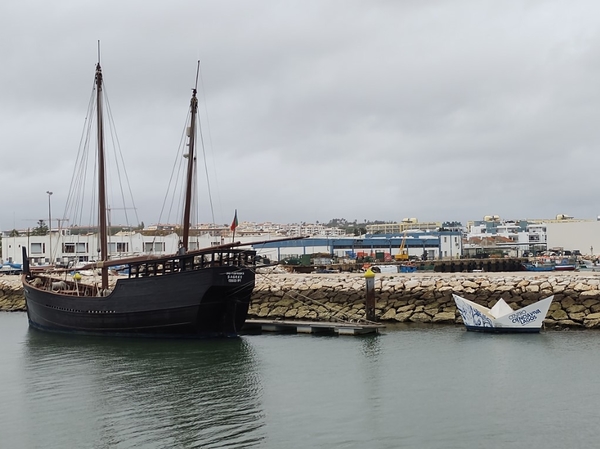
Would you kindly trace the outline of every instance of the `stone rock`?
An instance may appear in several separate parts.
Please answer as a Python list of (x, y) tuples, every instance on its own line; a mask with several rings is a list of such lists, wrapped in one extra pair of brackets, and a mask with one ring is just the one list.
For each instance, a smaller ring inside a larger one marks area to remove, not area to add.
[(438, 314), (439, 312), (439, 308), (437, 307), (426, 306), (428, 307), (424, 309), (424, 313), (432, 317)]
[(416, 306), (413, 304), (409, 304), (409, 305), (401, 307), (398, 307), (396, 310), (397, 313), (401, 313), (408, 312), (415, 309)]
[(305, 309), (299, 309), (295, 317), (297, 319), (301, 319), (306, 318), (309, 311), (310, 310), (303, 308)]
[(455, 321), (456, 316), (454, 312), (441, 312), (437, 314), (432, 318), (432, 322), (435, 323), (439, 322), (442, 323), (446, 322), (451, 323)]
[(470, 280), (467, 280), (463, 282), (462, 285), (464, 288), (469, 288), (478, 289), (479, 287), (479, 285), (477, 283)]
[(410, 321), (414, 322), (429, 323), (433, 320), (432, 319), (428, 314), (421, 312), (417, 312), (419, 313), (415, 313), (410, 317)]
[(563, 298), (560, 302), (563, 309), (566, 309), (570, 307), (575, 304), (575, 301), (570, 297), (565, 297), (567, 298)]
[(585, 317), (585, 313), (581, 312), (576, 312), (578, 313), (569, 313), (569, 318), (574, 321), (578, 322), (582, 322), (583, 321)]
[(409, 321), (412, 314), (412, 312), (410, 311), (406, 311), (408, 312), (397, 313), (394, 318), (395, 321), (400, 322), (404, 322)]
[(562, 326), (575, 327), (581, 327), (582, 325), (583, 324), (579, 323), (566, 319), (568, 320), (560, 320), (558, 324)]
[(584, 327), (589, 328), (596, 328), (600, 327), (600, 319), (588, 319), (587, 316), (583, 323)]
[(407, 290), (407, 291), (419, 286), (420, 285), (419, 281), (415, 280), (410, 280), (412, 281), (407, 281), (404, 285), (404, 289)]
[(580, 304), (574, 304), (566, 309), (567, 313), (570, 315), (573, 313), (577, 313), (582, 312), (587, 309), (586, 308), (584, 305)]
[(259, 311), (257, 315), (259, 318), (263, 318), (268, 316), (270, 311), (271, 310), (267, 307), (262, 307)]
[(381, 316), (380, 320), (385, 321), (394, 320), (397, 314), (395, 309), (391, 308)]
[(288, 310), (286, 307), (282, 307), (280, 306), (273, 309), (272, 309), (268, 315), (270, 317), (276, 318), (277, 317), (283, 317), (287, 311)]
[(298, 310), (293, 308), (288, 310), (287, 310), (284, 315), (285, 318), (293, 318), (297, 316)]
[(567, 313), (564, 310), (560, 309), (555, 311), (550, 315), (555, 321), (557, 321), (566, 320), (568, 317)]
[(581, 292), (580, 297), (584, 298), (587, 297), (600, 297), (600, 291), (598, 290), (589, 290)]
[(305, 318), (310, 319), (316, 319), (318, 316), (316, 312), (311, 310), (306, 313)]
[(581, 282), (580, 282), (576, 284), (573, 289), (578, 292), (581, 292), (591, 290), (592, 287)]

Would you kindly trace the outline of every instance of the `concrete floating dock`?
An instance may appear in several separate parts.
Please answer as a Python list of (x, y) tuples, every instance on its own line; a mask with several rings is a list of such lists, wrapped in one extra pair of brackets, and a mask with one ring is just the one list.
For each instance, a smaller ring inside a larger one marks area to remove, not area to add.
[(243, 333), (251, 333), (259, 331), (266, 332), (288, 333), (293, 332), (297, 333), (320, 334), (354, 335), (358, 335), (378, 333), (380, 329), (382, 329), (386, 326), (376, 323), (352, 323), (330, 322), (295, 321), (291, 320), (279, 320), (247, 319), (243, 329)]

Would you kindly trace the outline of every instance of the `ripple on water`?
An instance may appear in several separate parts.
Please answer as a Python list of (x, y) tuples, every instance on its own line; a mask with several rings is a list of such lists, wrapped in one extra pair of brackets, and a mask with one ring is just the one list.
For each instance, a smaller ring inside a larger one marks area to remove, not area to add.
[(28, 387), (25, 397), (39, 426), (56, 429), (47, 443), (56, 442), (55, 448), (68, 439), (69, 430), (62, 432), (67, 421), (77, 425), (89, 438), (110, 441), (113, 447), (253, 447), (261, 441), (262, 413), (258, 401), (261, 388), (252, 371), (254, 363), (249, 346), (241, 339), (205, 342), (201, 341), (175, 341), (103, 339), (44, 334), (32, 330), (27, 336), (23, 370)]
[(574, 445), (596, 447), (597, 404), (600, 400), (600, 378), (594, 375), (600, 368), (600, 333), (592, 331), (546, 332), (536, 335), (486, 335), (466, 332), (461, 326), (389, 326), (381, 336), (337, 337), (298, 335), (257, 335), (234, 340), (204, 342), (101, 339), (59, 336), (29, 331), (21, 316), (0, 316), (0, 347), (3, 357), (0, 372), (3, 383), (0, 424), (1, 446), (15, 447), (169, 448), (173, 447), (232, 448), (380, 448), (413, 447), (442, 448), (517, 447), (555, 449)]

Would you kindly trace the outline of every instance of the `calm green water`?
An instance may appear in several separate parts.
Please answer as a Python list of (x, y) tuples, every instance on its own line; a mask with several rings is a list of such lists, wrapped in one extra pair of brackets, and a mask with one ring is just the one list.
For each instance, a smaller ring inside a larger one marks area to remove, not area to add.
[(468, 333), (459, 327), (388, 329), (383, 335), (366, 337), (330, 337), (302, 335), (258, 335), (220, 341), (169, 341), (86, 338), (46, 334), (28, 328), (24, 313), (0, 313), (1, 394), (0, 411), (0, 448), (496, 448), (573, 448), (598, 446), (600, 410), (600, 331), (547, 331), (537, 335), (489, 335)]

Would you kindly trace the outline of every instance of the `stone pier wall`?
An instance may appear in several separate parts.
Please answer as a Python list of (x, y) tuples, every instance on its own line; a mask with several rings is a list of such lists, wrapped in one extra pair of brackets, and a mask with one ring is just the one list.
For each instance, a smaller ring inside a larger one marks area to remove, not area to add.
[(25, 300), (23, 294), (23, 290), (20, 276), (4, 275), (0, 277), (0, 311), (25, 311), (26, 309)]
[[(519, 308), (551, 295), (555, 297), (545, 321), (546, 327), (573, 327), (600, 328), (600, 272), (542, 273), (519, 272), (515, 273), (434, 273), (378, 274), (375, 279), (377, 317), (382, 323), (405, 322), (432, 323), (462, 323), (452, 298), (452, 292), (490, 308), (501, 297), (513, 308)], [(328, 321), (340, 319), (349, 320), (359, 320), (365, 318), (365, 280), (363, 274), (351, 273), (325, 274), (296, 274), (267, 272), (257, 274), (256, 285), (248, 318), (293, 319)], [(1, 276), (0, 281), (0, 311), (25, 311), (25, 303), (19, 276)]]
[[(382, 322), (463, 323), (452, 299), (452, 292), (491, 308), (501, 296), (514, 310), (554, 294), (554, 299), (545, 321), (545, 327), (575, 327), (600, 328), (600, 272), (542, 273), (519, 272), (515, 273), (442, 273), (379, 274), (375, 277), (377, 318)], [(272, 273), (257, 277), (257, 284), (250, 311), (250, 318), (330, 320), (338, 318), (356, 320), (365, 318), (365, 278), (359, 274), (312, 274), (302, 275)]]

